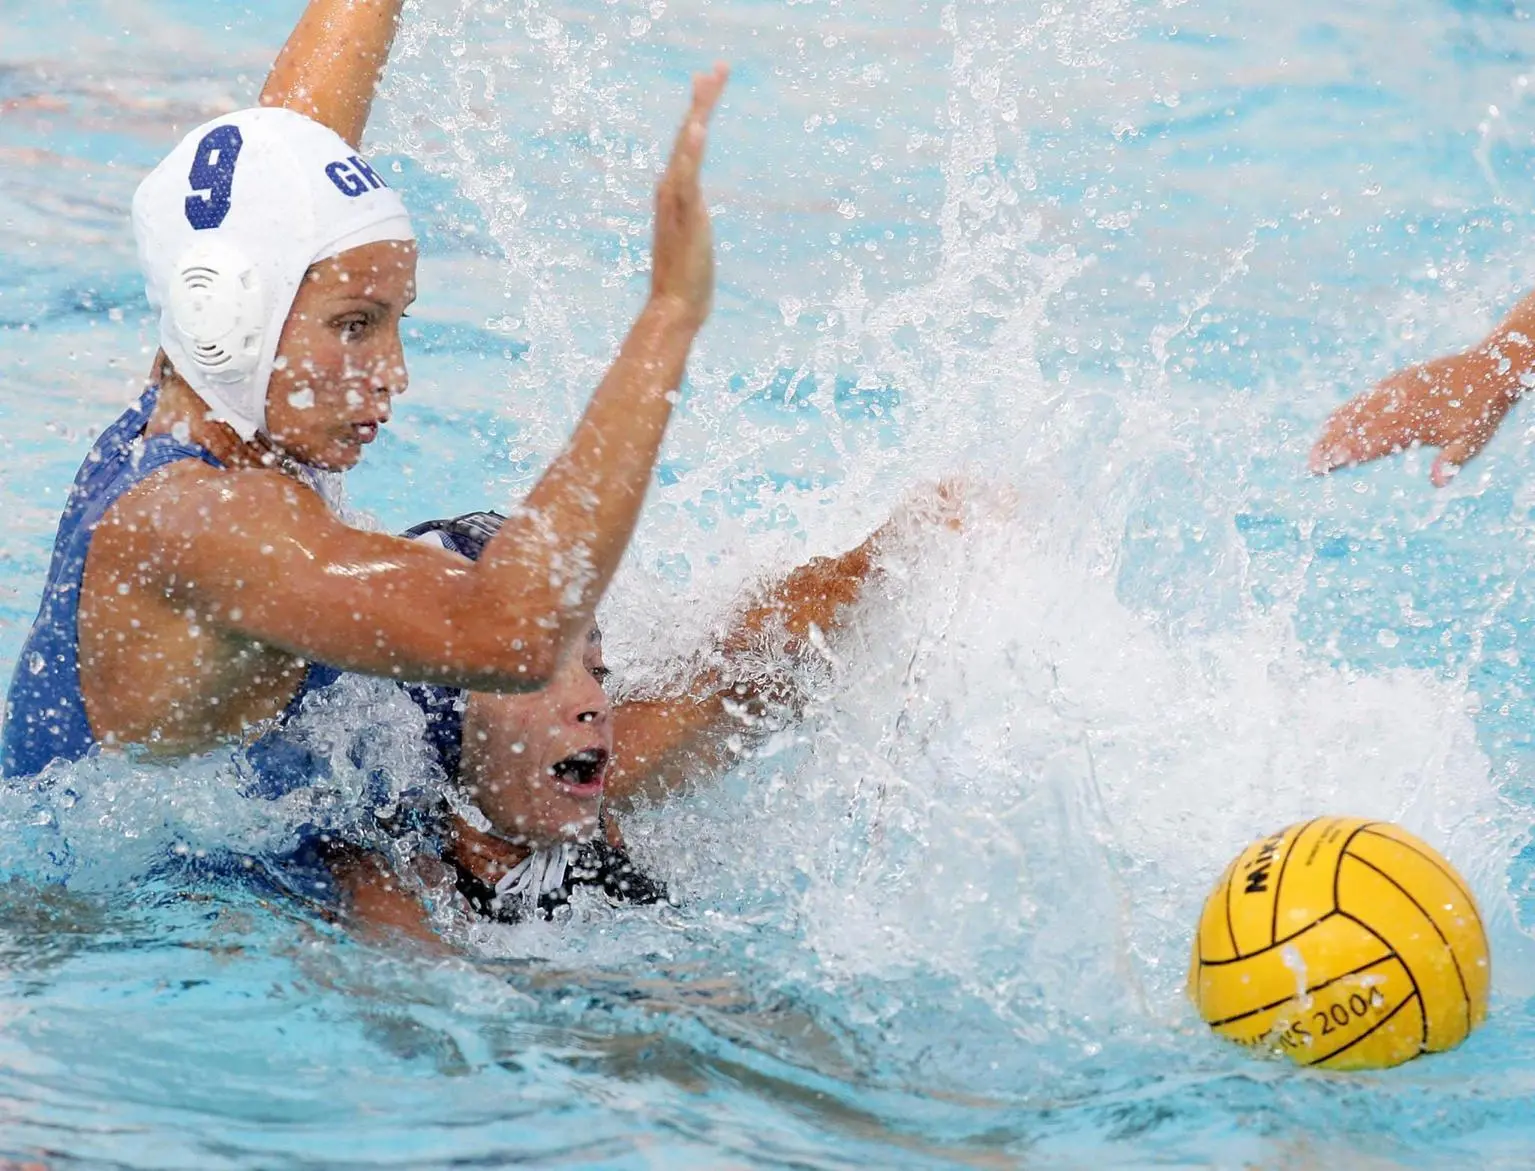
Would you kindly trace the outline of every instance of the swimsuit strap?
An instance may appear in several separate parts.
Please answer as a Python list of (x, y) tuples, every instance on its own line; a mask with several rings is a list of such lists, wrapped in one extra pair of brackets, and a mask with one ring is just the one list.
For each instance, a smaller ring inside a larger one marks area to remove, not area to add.
[(167, 434), (143, 434), (157, 402), (158, 387), (151, 387), (98, 438), (77, 473), (61, 517), (39, 612), (20, 654), (7, 701), (3, 733), (0, 739), (0, 777), (32, 776), (56, 759), (79, 760), (95, 749), (81, 689), (78, 653), (78, 611), (84, 571), (95, 529), (119, 499), (161, 469), (183, 460), (197, 460), (215, 468), (224, 466), (210, 451)]

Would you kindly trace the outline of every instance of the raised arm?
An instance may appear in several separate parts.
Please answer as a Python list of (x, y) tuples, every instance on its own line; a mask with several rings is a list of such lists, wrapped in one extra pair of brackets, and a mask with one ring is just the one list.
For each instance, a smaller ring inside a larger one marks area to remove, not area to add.
[(399, 24), (403, 0), (311, 0), (290, 38), (281, 50), (259, 98), (260, 105), (289, 108), (331, 128), (351, 145), (359, 148), (375, 94)]
[(698, 180), (709, 118), (727, 78), (723, 67), (695, 79), (693, 103), (658, 191), (652, 294), (567, 446), (471, 566), (411, 541), (353, 530), (332, 517), (316, 495), (273, 471), (214, 474), (189, 462), (161, 473), (179, 479), (174, 492), (156, 492), (135, 511), (125, 505), (114, 511), (114, 538), (130, 543), (119, 563), (146, 566), (142, 587), (167, 592), (214, 629), (362, 673), (441, 681), (482, 691), (513, 691), (541, 687), (574, 641), (584, 635), (633, 531), (673, 407), (691, 343), (709, 313), (713, 275), (710, 227)]
[(1535, 368), (1535, 293), (1523, 299), (1493, 332), (1469, 350), (1403, 369), (1341, 406), (1328, 420), (1310, 455), (1310, 468), (1316, 474), (1372, 460), (1421, 444), (1441, 449), (1431, 468), (1431, 478), (1436, 487), (1448, 484), (1462, 465), (1481, 451), (1524, 390)]
[[(566, 447), (531, 494), (488, 543), (476, 569), (508, 583), (542, 571), (559, 586), (561, 604), (542, 618), (558, 631), (560, 652), (584, 635), (633, 532), (677, 396), (690, 346), (712, 307), (714, 269), (711, 227), (699, 182), (709, 120), (729, 75), (721, 64), (711, 73), (694, 76), (692, 104), (657, 192), (651, 296)], [(527, 551), (536, 551), (530, 566)]]

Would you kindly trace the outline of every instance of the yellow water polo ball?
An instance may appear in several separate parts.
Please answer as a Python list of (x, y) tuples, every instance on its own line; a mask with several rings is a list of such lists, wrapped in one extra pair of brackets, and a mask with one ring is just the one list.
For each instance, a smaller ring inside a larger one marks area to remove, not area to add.
[(1299, 1064), (1341, 1070), (1379, 1069), (1458, 1045), (1486, 1017), (1491, 969), (1486, 935), (1475, 901), (1463, 879), (1433, 848), (1393, 824), (1356, 818), (1322, 817), (1286, 828), (1249, 846), (1226, 870), (1205, 904), (1195, 938), (1188, 990), (1202, 1017), (1218, 1033), (1246, 1046), (1277, 1049)]

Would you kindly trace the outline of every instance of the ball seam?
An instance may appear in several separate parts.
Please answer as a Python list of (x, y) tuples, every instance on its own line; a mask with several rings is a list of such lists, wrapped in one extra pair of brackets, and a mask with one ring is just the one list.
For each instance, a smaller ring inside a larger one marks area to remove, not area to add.
[(1367, 835), (1406, 849), (1417, 854), (1441, 873), (1460, 895), (1464, 897), (1484, 936), (1486, 935), (1485, 927), (1475, 897), (1460, 875), (1451, 868), (1447, 861), (1441, 860), (1403, 840), (1370, 829)]
[(1277, 923), (1285, 873), (1290, 859), (1297, 850), (1305, 833), (1322, 818), (1314, 818), (1302, 825), (1291, 841), (1290, 845), (1281, 861), (1279, 870), (1275, 880), (1273, 902), (1271, 910), (1271, 941), (1277, 942)]
[[(1453, 965), (1462, 990), (1466, 1016), (1466, 1031), (1468, 1036), (1472, 1027), (1471, 1018), (1471, 1002), (1468, 986), (1454, 949), (1432, 916), (1416, 897), (1387, 873), (1358, 855), (1348, 854), (1346, 849), (1344, 854), (1375, 872), (1397, 889), (1418, 909), (1440, 940)], [(1425, 1044), (1427, 1039), (1427, 1011), (1426, 1002), (1424, 1002)], [(1404, 965), (1411, 974), (1411, 969), (1404, 959)]]
[(1231, 1017), (1207, 1023), (1213, 1028), (1224, 1026), (1281, 1006), (1302, 996), (1311, 996), (1342, 980), (1355, 976), (1393, 958), (1400, 959), (1395, 953), (1388, 950), (1385, 954), (1348, 972), (1342, 973), (1314, 986), (1307, 988), (1304, 993), (1293, 993), (1280, 1000), (1247, 1011)]

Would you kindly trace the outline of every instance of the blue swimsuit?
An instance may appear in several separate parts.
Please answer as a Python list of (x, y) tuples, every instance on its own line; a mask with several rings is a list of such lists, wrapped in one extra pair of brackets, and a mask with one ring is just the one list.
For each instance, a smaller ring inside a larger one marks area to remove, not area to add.
[(152, 387), (97, 440), (76, 476), (59, 526), (40, 611), (19, 658), (9, 692), (0, 749), (0, 778), (32, 776), (55, 760), (74, 761), (85, 757), (95, 745), (85, 709), (79, 673), (77, 624), (82, 578), (94, 529), (117, 500), (155, 472), (180, 460), (195, 459), (214, 467), (223, 466), (209, 451), (166, 434), (142, 434), (157, 401), (157, 388)]
[[(181, 460), (196, 459), (216, 468), (224, 466), (208, 450), (164, 434), (143, 434), (157, 401), (157, 389), (152, 387), (97, 440), (76, 477), (60, 523), (41, 608), (17, 663), (0, 732), (0, 778), (30, 778), (55, 761), (78, 761), (91, 753), (97, 745), (89, 725), (80, 683), (77, 623), (83, 574), (93, 532), (114, 502), (155, 472)], [(306, 696), (339, 680), (341, 671), (314, 663), (277, 727), (247, 750), (245, 797), (275, 799), (328, 776), (330, 762), (283, 730)], [(613, 899), (651, 903), (665, 898), (664, 888), (640, 875), (625, 854), (599, 841), (582, 846), (558, 890), (540, 896), (536, 913), (547, 918), (568, 899), (570, 887), (581, 885), (602, 886)], [(347, 839), (320, 825), (298, 827), (298, 850), (261, 868), (284, 889), (323, 900), (337, 895), (324, 859)], [(427, 715), (427, 739), (447, 782), (456, 776), (461, 748), (463, 696), (458, 690), (420, 683), (402, 688)], [(358, 815), (375, 821), (381, 808), (394, 810), (388, 820), (395, 832), (416, 828), (435, 829), (444, 817), (432, 795), (415, 794), (416, 816), (401, 816), (399, 797), (383, 786), (387, 778), (376, 777)], [(474, 560), (502, 518), (493, 514), (473, 514), (448, 522), (430, 522), (406, 533), (440, 532), (442, 545)], [(480, 914), (508, 916), (495, 893), (460, 871), (460, 889)]]
[[(600, 887), (613, 901), (643, 904), (669, 901), (665, 885), (642, 874), (626, 852), (599, 838), (576, 847), (556, 885), (539, 893), (532, 907), (502, 895), (453, 861), (449, 844), (451, 811), (439, 787), (457, 785), (462, 753), (465, 692), (438, 684), (398, 683), (399, 688), (426, 716), (425, 743), (440, 774), (436, 785), (398, 787), (384, 771), (372, 774), (354, 826), (323, 831), (317, 826), (304, 826), (299, 849), (284, 859), (275, 873), (280, 883), (308, 898), (330, 903), (340, 896), (324, 860), (339, 848), (381, 849), (385, 840), (412, 836), (415, 848), (452, 863), (457, 890), (480, 917), (517, 922), (526, 914), (546, 919), (555, 917), (577, 887)], [(274, 799), (332, 775), (331, 760), (293, 736), (293, 724), (275, 729), (244, 754), (252, 776), (244, 790), (247, 795)], [(402, 535), (414, 539), (430, 536), (442, 547), (474, 561), (505, 518), (496, 513), (482, 512), (419, 524)], [(362, 765), (357, 743), (344, 748), (353, 765)], [(340, 674), (334, 671), (323, 678), (333, 682)]]
[[(87, 756), (96, 745), (87, 716), (80, 682), (77, 627), (82, 578), (95, 527), (119, 498), (162, 468), (190, 458), (220, 469), (223, 464), (202, 446), (179, 441), (169, 434), (143, 434), (156, 405), (158, 388), (150, 386), (136, 403), (101, 435), (82, 464), (70, 492), (58, 530), (39, 614), (21, 651), (8, 695), (0, 737), (0, 778), (32, 777), (54, 761), (77, 761)], [(311, 687), (307, 677), (290, 711)]]

